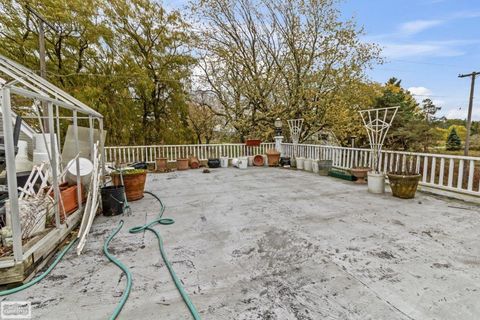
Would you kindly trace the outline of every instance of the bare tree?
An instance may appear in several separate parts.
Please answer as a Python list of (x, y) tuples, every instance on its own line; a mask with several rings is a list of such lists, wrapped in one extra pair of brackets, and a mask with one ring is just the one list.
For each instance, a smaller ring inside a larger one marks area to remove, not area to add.
[(349, 85), (362, 79), (366, 68), (378, 60), (379, 51), (375, 45), (360, 42), (358, 38), (362, 31), (351, 20), (341, 21), (334, 0), (272, 0), (204, 0), (192, 5), (199, 26), (198, 44), (201, 54), (199, 65), (203, 73), (202, 82), (205, 90), (210, 90), (216, 97), (222, 108), (217, 114), (225, 118), (237, 132), (241, 140), (252, 134), (265, 137), (273, 132), (269, 129), (276, 117), (283, 119), (301, 117), (305, 119), (305, 128), (301, 140), (307, 139), (314, 133), (330, 124), (326, 116), (330, 109), (335, 107), (340, 96), (349, 90)]

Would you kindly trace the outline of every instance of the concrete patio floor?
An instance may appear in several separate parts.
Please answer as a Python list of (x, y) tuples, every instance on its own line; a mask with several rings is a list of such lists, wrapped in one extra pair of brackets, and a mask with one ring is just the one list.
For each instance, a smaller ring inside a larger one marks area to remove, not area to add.
[[(176, 219), (174, 225), (157, 227), (163, 235), (168, 256), (191, 298), (204, 319), (480, 319), (480, 207), (474, 205), (420, 193), (412, 200), (395, 199), (390, 194), (374, 195), (367, 193), (366, 187), (341, 180), (287, 169), (250, 168), (246, 170), (229, 169), (212, 169), (208, 175), (199, 170), (149, 175), (146, 189), (157, 193), (168, 207), (164, 216)], [(148, 196), (132, 204), (133, 215), (124, 217), (97, 217), (83, 255), (77, 257), (73, 249), (46, 279), (30, 289), (2, 299), (32, 301), (34, 319), (106, 319), (112, 313), (126, 282), (118, 268), (108, 261), (102, 253), (104, 240), (123, 218), (126, 225), (111, 244), (111, 251), (130, 268), (133, 274), (133, 289), (119, 319), (191, 319), (189, 314), (174, 286), (158, 251), (157, 241), (152, 234), (129, 234), (127, 229), (154, 219), (158, 209), (157, 202)]]

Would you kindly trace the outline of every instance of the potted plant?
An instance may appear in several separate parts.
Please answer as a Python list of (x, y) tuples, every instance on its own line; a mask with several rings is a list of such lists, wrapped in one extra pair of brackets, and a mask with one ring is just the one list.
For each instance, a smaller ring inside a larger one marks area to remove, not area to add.
[[(144, 194), (144, 190), (146, 179), (146, 175), (147, 171), (143, 169), (133, 169), (129, 170), (122, 171), (123, 184), (125, 189), (126, 196), (128, 201), (134, 201), (143, 198)], [(120, 172), (112, 172), (111, 174), (113, 183), (116, 187), (122, 185), (121, 181)], [(188, 158), (187, 160), (187, 167), (188, 165)]]
[(398, 170), (390, 172), (387, 174), (389, 181), (390, 187), (392, 191), (392, 195), (399, 198), (406, 199), (410, 199), (414, 198), (420, 180), (422, 175), (418, 173), (410, 167), (410, 161), (406, 161), (407, 166), (406, 171)]

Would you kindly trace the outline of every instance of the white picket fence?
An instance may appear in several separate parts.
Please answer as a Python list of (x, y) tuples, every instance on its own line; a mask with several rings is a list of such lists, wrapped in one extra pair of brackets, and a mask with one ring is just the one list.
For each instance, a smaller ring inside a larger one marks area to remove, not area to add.
[[(422, 174), (421, 185), (472, 195), (480, 196), (480, 157), (472, 157), (384, 150), (379, 160), (380, 168), (385, 173), (395, 171), (412, 171)], [(105, 147), (107, 162), (126, 163), (141, 162), (154, 163), (156, 158), (167, 158), (170, 162), (180, 158), (186, 158), (192, 155), (202, 160), (224, 156), (233, 158), (250, 155), (265, 154), (267, 150), (275, 148), (275, 143), (263, 143), (258, 147), (248, 147), (244, 144), (239, 143), (229, 144), (164, 145), (138, 146), (113, 146)], [(295, 145), (290, 143), (282, 143), (283, 154), (287, 156), (298, 156), (315, 159), (332, 160), (334, 168), (349, 169), (360, 166), (370, 167), (372, 159), (370, 149), (304, 144)]]
[[(480, 196), (480, 157), (470, 157), (449, 155), (383, 150), (379, 160), (380, 170), (386, 173), (394, 171), (407, 171), (416, 172), (422, 174), (421, 185), (432, 187), (440, 189), (478, 196)], [(282, 143), (282, 150), (284, 155), (310, 158), (315, 159), (332, 160), (334, 168), (349, 169), (353, 167), (363, 166), (367, 167), (371, 166), (372, 154), (370, 149), (352, 148), (318, 145)]]
[(183, 145), (162, 145), (140, 146), (110, 146), (105, 148), (107, 162), (126, 163), (141, 162), (154, 163), (156, 158), (167, 158), (170, 162), (180, 158), (186, 158), (190, 156), (196, 156), (201, 160), (205, 160), (209, 158), (215, 158), (224, 157), (235, 158), (243, 156), (261, 154), (265, 154), (267, 150), (275, 148), (275, 143), (262, 143), (257, 147), (248, 147), (244, 144), (238, 143), (233, 144), (205, 144)]

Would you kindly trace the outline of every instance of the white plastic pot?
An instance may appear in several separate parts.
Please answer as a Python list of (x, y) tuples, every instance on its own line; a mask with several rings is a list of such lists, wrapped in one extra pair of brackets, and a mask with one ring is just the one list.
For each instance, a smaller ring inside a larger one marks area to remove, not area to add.
[(233, 158), (232, 161), (232, 165), (233, 167), (237, 167), (238, 168), (239, 159), (237, 158)]
[(312, 159), (308, 158), (307, 157), (304, 161), (304, 170), (307, 171), (311, 172), (312, 170)]
[(248, 162), (248, 166), (253, 166), (253, 164), (254, 156), (247, 156)]
[(33, 165), (31, 161), (29, 161), (28, 156), (28, 142), (23, 140), (19, 140), (18, 143), (18, 152), (15, 158), (15, 162), (16, 172), (20, 172), (31, 171)]
[(314, 173), (318, 174), (319, 172), (319, 161), (317, 160), (313, 160), (312, 163), (312, 169), (313, 173)]
[[(80, 157), (79, 160), (79, 166), (80, 170), (79, 171), (81, 183), (82, 185), (86, 185), (90, 183), (90, 178), (93, 171), (93, 166), (92, 162), (88, 159)], [(77, 171), (76, 160), (72, 159), (67, 165), (68, 168), (66, 177), (69, 184), (77, 184)]]
[(369, 171), (371, 172), (368, 172), (368, 181), (367, 179), (368, 185), (368, 191), (375, 194), (383, 194), (385, 191), (385, 175), (382, 173), (377, 173), (373, 171)]
[(227, 157), (220, 157), (220, 166), (223, 168), (227, 168), (228, 166), (228, 162), (229, 158)]
[(238, 168), (241, 169), (247, 169), (248, 165), (248, 158), (246, 157), (240, 157), (238, 160)]
[(262, 155), (264, 162), (264, 167), (268, 167), (268, 159), (267, 155)]
[(305, 158), (303, 157), (297, 157), (296, 160), (296, 165), (297, 169), (302, 170), (304, 169), (304, 162)]

